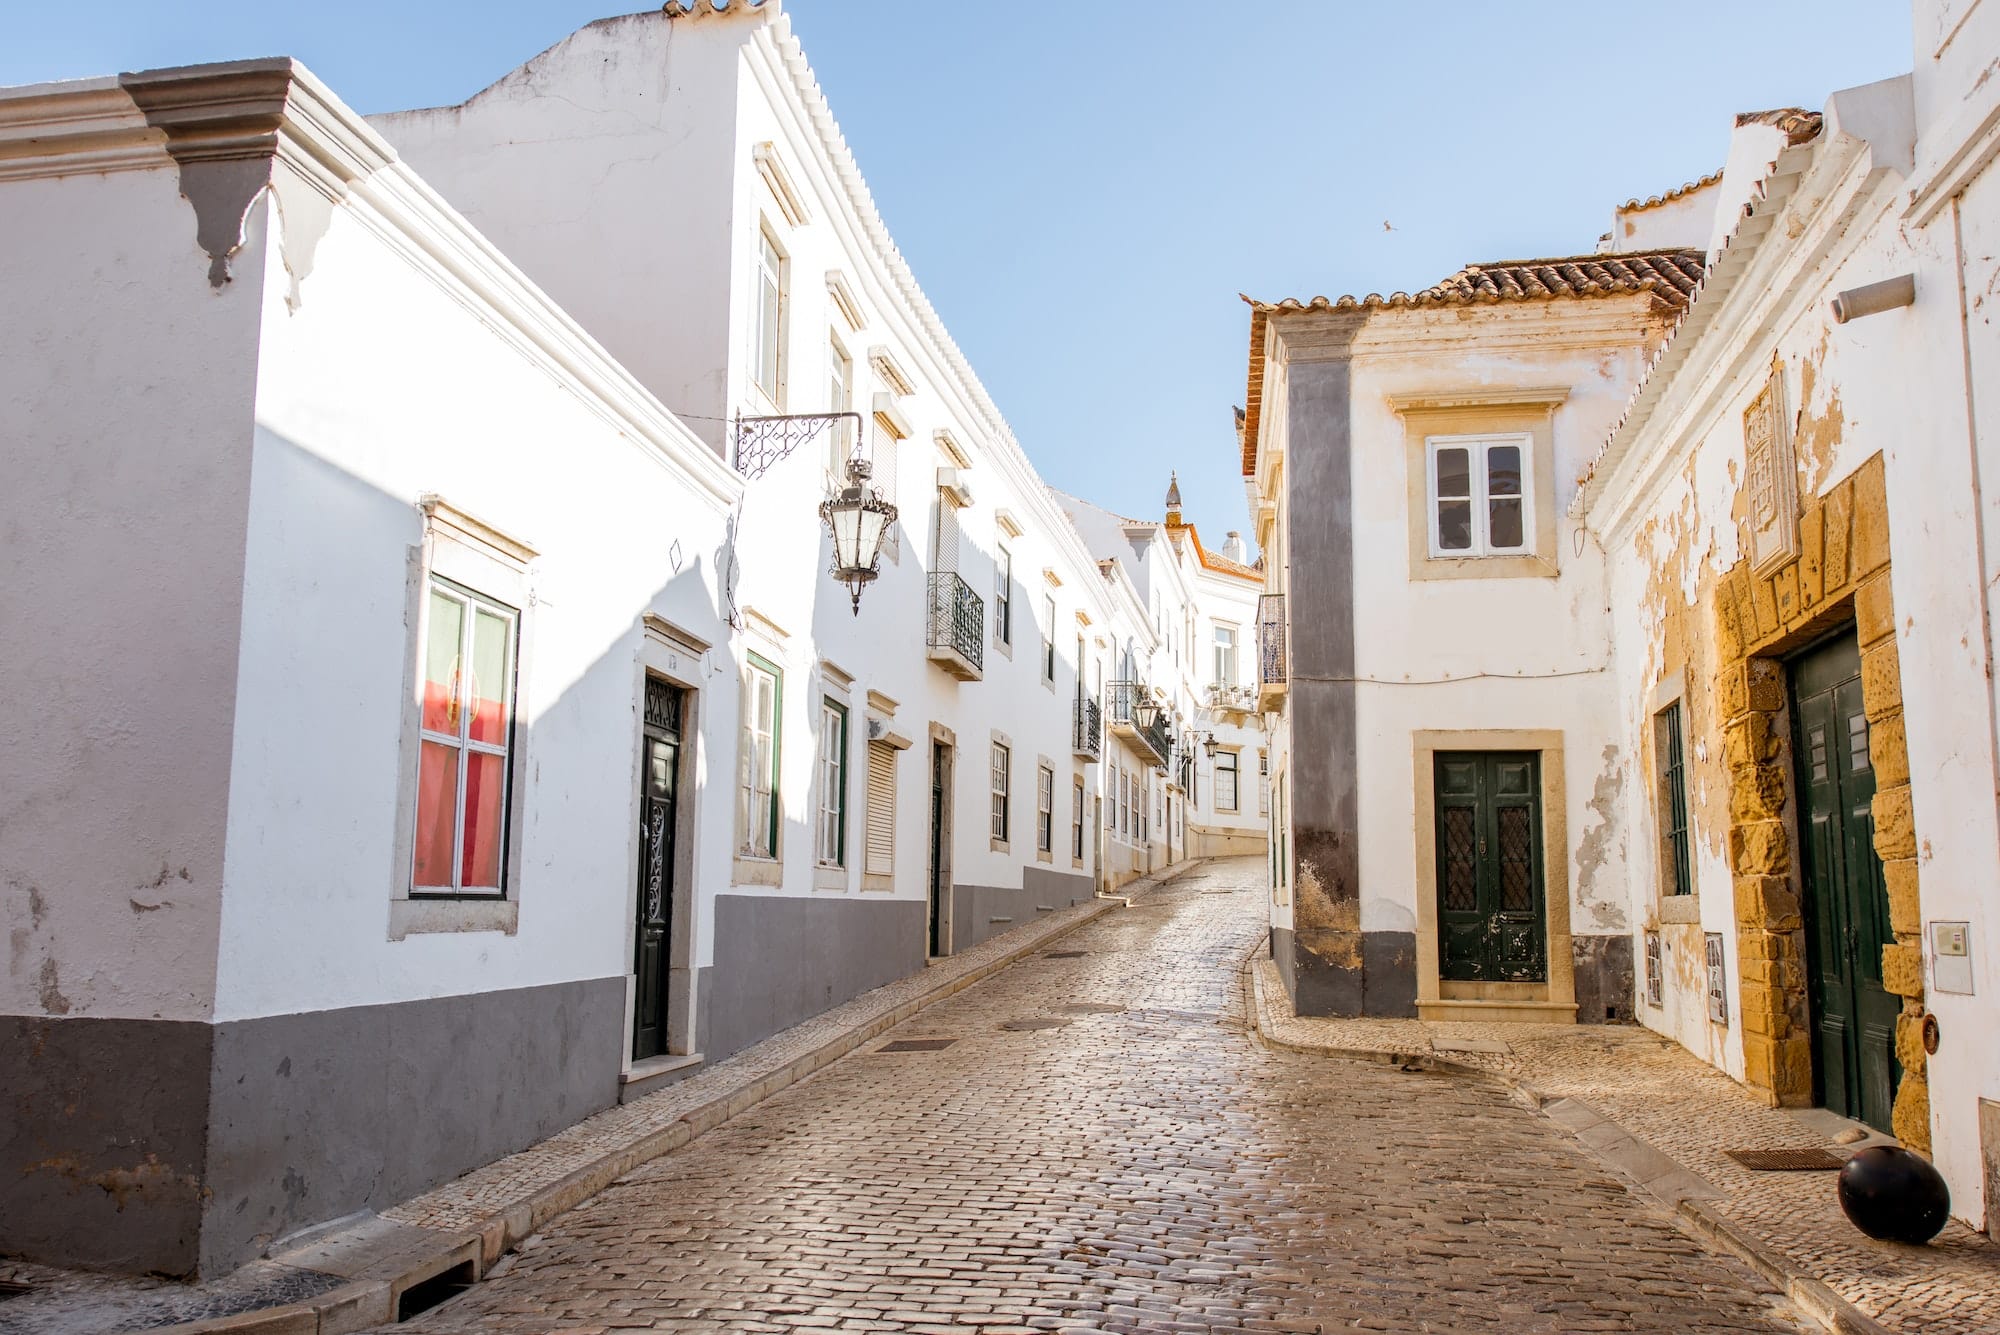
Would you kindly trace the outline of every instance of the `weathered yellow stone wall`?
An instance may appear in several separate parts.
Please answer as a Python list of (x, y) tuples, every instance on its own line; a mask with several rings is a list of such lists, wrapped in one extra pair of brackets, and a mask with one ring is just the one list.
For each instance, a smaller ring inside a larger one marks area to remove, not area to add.
[(1873, 806), (1875, 851), (1882, 860), (1895, 942), (1882, 951), (1883, 984), (1904, 1001), (1895, 1044), (1902, 1071), (1894, 1102), (1892, 1131), (1908, 1146), (1928, 1151), (1930, 1122), (1921, 1025), (1924, 1014), (1916, 853), (1892, 597), (1883, 459), (1878, 453), (1822, 497), (1807, 502), (1800, 517), (1800, 556), (1761, 579), (1753, 576), (1745, 559), (1719, 581), (1715, 602), (1718, 657), (1716, 695), (1729, 777), (1729, 855), (1734, 878), (1746, 1083), (1787, 1107), (1810, 1103), (1812, 1091), (1806, 963), (1793, 845), (1795, 821), (1786, 819), (1793, 782), (1783, 720), (1786, 692), (1781, 656), (1852, 619), (1862, 651), (1862, 690), (1877, 785)]

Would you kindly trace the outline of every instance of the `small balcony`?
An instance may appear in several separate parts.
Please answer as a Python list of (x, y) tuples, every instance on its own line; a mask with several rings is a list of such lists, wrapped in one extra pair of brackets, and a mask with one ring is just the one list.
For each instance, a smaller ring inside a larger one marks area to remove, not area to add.
[(933, 572), (928, 578), (927, 655), (930, 661), (959, 680), (980, 680), (983, 676), (984, 602), (955, 572)]
[[(1135, 681), (1112, 682), (1107, 688), (1106, 711), (1113, 732), (1134, 742), (1151, 754), (1154, 767), (1165, 768), (1171, 747), (1168, 722), (1147, 684)], [(1148, 713), (1151, 718), (1142, 725), (1140, 715)]]
[(1256, 627), (1258, 666), (1257, 707), (1264, 712), (1280, 708), (1286, 695), (1289, 673), (1286, 596), (1282, 594), (1265, 594), (1260, 597)]
[(1079, 697), (1074, 704), (1073, 755), (1087, 762), (1095, 762), (1102, 758), (1102, 708), (1093, 700)]
[(1259, 712), (1258, 689), (1244, 684), (1213, 682), (1205, 688), (1204, 703), (1208, 709), (1222, 715), (1236, 715), (1247, 716)]

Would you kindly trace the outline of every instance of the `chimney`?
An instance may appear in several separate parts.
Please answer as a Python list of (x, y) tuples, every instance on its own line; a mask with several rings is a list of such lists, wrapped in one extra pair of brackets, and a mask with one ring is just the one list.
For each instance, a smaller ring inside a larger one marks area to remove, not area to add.
[(1240, 564), (1247, 564), (1245, 544), (1240, 531), (1227, 531), (1222, 548), (1222, 556)]

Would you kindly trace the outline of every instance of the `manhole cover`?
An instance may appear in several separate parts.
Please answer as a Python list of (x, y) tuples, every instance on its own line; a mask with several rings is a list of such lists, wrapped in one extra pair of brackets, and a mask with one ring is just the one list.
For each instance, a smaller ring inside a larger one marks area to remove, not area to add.
[(1102, 1003), (1073, 1003), (1064, 1005), (1060, 1009), (1066, 1012), (1078, 1014), (1102, 1014), (1123, 1013), (1127, 1008), (1121, 1005)]
[(1846, 1158), (1825, 1149), (1816, 1147), (1761, 1150), (1726, 1150), (1726, 1154), (1745, 1168), (1754, 1171), (1831, 1171), (1840, 1169), (1846, 1164)]
[(1045, 952), (1044, 958), (1051, 959), (1075, 959), (1087, 957), (1088, 952), (1080, 950), (1057, 951)]
[(874, 1050), (878, 1053), (886, 1054), (939, 1051), (949, 1047), (958, 1040), (954, 1038), (928, 1038), (924, 1039), (897, 1040), (888, 1043)]
[(1002, 1031), (1017, 1032), (1053, 1029), (1065, 1026), (1073, 1022), (1067, 1019), (1054, 1017), (1015, 1018), (1002, 1023), (999, 1027)]

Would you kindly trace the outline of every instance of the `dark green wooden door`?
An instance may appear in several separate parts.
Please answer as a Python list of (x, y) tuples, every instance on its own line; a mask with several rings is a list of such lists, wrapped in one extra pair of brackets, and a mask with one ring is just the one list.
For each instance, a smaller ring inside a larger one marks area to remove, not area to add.
[(633, 1058), (639, 1060), (665, 1053), (668, 1047), (668, 1006), (671, 959), (670, 943), (680, 747), (681, 691), (649, 676), (645, 683), (645, 710), (641, 765), (639, 878), (635, 940), (635, 992)]
[(1487, 982), (1546, 981), (1547, 952), (1539, 762), (1536, 752), (1436, 753), (1434, 763), (1440, 975), (1444, 980)]
[(1816, 1092), (1827, 1108), (1887, 1131), (1895, 1082), (1894, 1033), (1900, 1002), (1881, 985), (1881, 948), (1892, 941), (1880, 861), (1874, 852), (1871, 802), (1875, 789), (1860, 682), (1860, 654), (1850, 633), (1796, 661), (1792, 675), (1798, 784), (1802, 795), (1804, 907), (1813, 1026)]

